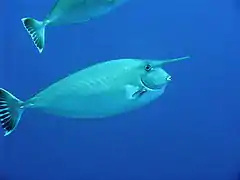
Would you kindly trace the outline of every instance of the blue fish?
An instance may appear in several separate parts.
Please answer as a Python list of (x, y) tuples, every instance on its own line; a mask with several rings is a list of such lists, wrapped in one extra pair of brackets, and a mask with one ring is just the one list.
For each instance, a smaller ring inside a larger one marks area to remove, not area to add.
[(162, 68), (165, 64), (186, 59), (190, 57), (185, 57), (166, 60), (134, 59), (121, 59), (102, 62), (94, 65), (70, 75), (46, 88), (25, 102), (21, 101), (9, 92), (3, 89), (0, 89), (0, 120), (1, 126), (5, 131), (5, 136), (10, 134), (17, 126), (22, 114), (25, 109), (37, 109), (55, 115), (71, 118), (98, 119), (118, 115), (141, 107), (151, 102), (159, 97), (164, 93), (167, 86), (172, 80), (172, 77)]
[(90, 20), (96, 17), (100, 16), (109, 12), (113, 9), (117, 7), (128, 0), (58, 0), (50, 12), (43, 21), (39, 21), (29, 17), (22, 18), (22, 22), (24, 26), (31, 38), (40, 53), (43, 51), (45, 44), (45, 30), (46, 26), (50, 26), (51, 25), (56, 26), (69, 24), (76, 23), (82, 23)]

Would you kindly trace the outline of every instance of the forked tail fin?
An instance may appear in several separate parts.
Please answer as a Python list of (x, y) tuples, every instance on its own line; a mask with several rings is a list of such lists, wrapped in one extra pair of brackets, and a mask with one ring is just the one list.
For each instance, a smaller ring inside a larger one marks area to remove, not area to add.
[(46, 24), (44, 22), (38, 21), (32, 18), (21, 18), (23, 25), (27, 31), (31, 38), (37, 48), (40, 54), (43, 50), (45, 45), (45, 30)]
[(5, 131), (4, 137), (5, 136), (6, 136), (13, 132), (17, 126), (20, 120), (23, 111), (24, 105), (23, 107), (23, 102), (18, 99), (10, 93), (7, 91), (1, 88), (0, 89), (0, 122), (1, 126)]

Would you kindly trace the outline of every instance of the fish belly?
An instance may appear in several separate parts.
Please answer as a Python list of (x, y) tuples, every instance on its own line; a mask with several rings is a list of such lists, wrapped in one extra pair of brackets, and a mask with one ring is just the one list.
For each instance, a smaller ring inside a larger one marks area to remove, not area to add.
[(43, 96), (32, 100), (34, 105), (31, 107), (40, 109), (45, 112), (55, 115), (67, 117), (72, 118), (101, 118), (115, 115), (120, 114), (135, 108), (138, 103), (137, 101), (131, 100), (128, 99), (124, 90), (117, 92), (108, 92), (99, 94), (87, 95), (79, 94), (75, 92), (73, 93), (55, 93), (54, 95), (45, 97)]
[(91, 19), (99, 16), (109, 12), (111, 9), (115, 7), (115, 6), (108, 3), (109, 4), (104, 3), (108, 0), (59, 0), (55, 5), (54, 7), (46, 19), (49, 23), (51, 25), (60, 25), (65, 24), (80, 23), (85, 22)]
[(151, 92), (147, 93), (140, 97), (135, 99), (130, 99), (126, 93), (125, 88), (114, 92), (110, 91), (103, 93), (99, 94), (85, 95), (75, 92), (62, 93), (58, 92), (55, 93), (50, 96), (48, 95), (35, 98), (31, 100), (33, 103), (32, 108), (36, 108), (50, 114), (71, 118), (101, 118), (108, 117), (120, 114), (134, 110), (139, 108), (155, 100), (164, 93), (165, 89), (163, 89), (160, 91), (152, 93)]

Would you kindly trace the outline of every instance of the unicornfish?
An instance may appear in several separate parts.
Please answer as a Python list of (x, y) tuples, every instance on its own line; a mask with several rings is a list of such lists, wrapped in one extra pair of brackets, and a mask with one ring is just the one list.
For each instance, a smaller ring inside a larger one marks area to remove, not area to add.
[(24, 26), (31, 38), (40, 53), (43, 51), (45, 44), (45, 30), (46, 26), (57, 26), (76, 23), (82, 23), (90, 20), (96, 17), (100, 16), (109, 12), (113, 9), (124, 3), (124, 2), (128, 0), (57, 0), (57, 1), (48, 15), (41, 21), (28, 17), (22, 18), (23, 27)]
[(56, 82), (25, 101), (20, 100), (5, 89), (0, 88), (0, 119), (1, 127), (5, 130), (5, 137), (15, 130), (25, 109), (38, 109), (42, 111), (56, 116), (60, 116), (68, 118), (87, 119), (99, 119), (119, 115), (139, 108), (151, 102), (161, 96), (165, 91), (165, 90), (172, 78), (163, 68), (163, 65), (189, 58), (189, 56), (179, 58), (162, 60), (140, 59), (117, 59), (98, 63), (84, 69), (78, 71)]

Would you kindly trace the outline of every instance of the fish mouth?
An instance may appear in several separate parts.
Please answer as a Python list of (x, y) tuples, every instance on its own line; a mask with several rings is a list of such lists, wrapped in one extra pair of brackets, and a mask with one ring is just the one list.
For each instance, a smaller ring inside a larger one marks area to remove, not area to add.
[(162, 88), (166, 87), (166, 84), (165, 84), (161, 86), (156, 87), (158, 86), (155, 87), (151, 87), (146, 84), (143, 80), (144, 79), (140, 78), (141, 83), (143, 86), (145, 88), (150, 91), (158, 91), (162, 90)]

